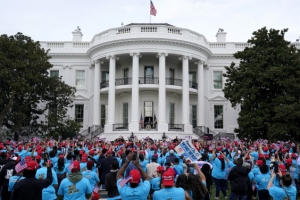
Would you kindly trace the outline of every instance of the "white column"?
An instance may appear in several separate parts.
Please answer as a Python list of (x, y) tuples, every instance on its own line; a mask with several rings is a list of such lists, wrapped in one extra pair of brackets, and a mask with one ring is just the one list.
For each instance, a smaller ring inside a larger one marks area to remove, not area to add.
[(192, 126), (189, 121), (189, 81), (189, 59), (191, 59), (190, 57), (186, 56), (182, 56), (182, 80), (183, 78), (182, 85), (182, 122), (184, 125), (184, 132), (192, 132)]
[(109, 84), (108, 103), (108, 118), (107, 123), (105, 126), (105, 132), (114, 130), (113, 129), (113, 125), (115, 122), (115, 77), (116, 63), (114, 54), (107, 57), (108, 60), (109, 58)]
[(158, 119), (158, 131), (164, 131), (164, 132), (168, 130), (168, 125), (166, 122), (166, 56), (169, 54), (165, 53), (158, 53), (159, 61), (159, 102)]
[(129, 131), (139, 131), (139, 119), (140, 115), (139, 110), (139, 60), (140, 54), (136, 52), (132, 53), (130, 53), (130, 56), (132, 56), (132, 88), (131, 107), (131, 122), (129, 125)]
[(203, 126), (205, 125), (204, 118), (204, 114), (205, 110), (204, 105), (204, 78), (203, 65), (203, 61), (199, 60), (197, 64), (198, 64), (197, 74), (198, 90), (198, 98), (197, 115), (197, 126)]
[(97, 59), (95, 62), (94, 80), (94, 93), (93, 110), (93, 125), (100, 125), (100, 66), (101, 68), (99, 59), (98, 61)]

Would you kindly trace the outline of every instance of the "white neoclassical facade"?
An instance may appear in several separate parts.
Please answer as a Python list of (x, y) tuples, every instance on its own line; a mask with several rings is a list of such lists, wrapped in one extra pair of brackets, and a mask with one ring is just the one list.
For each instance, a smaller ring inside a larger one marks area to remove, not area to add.
[(109, 29), (95, 35), (91, 41), (83, 42), (81, 30), (77, 29), (73, 33), (73, 41), (66, 42), (48, 41), (41, 42), (41, 46), (46, 49), (50, 49), (51, 61), (53, 67), (50, 71), (51, 76), (57, 75), (62, 77), (63, 81), (77, 89), (74, 101), (74, 107), (69, 110), (68, 114), (82, 125), (82, 131), (90, 129), (91, 133), (100, 127), (101, 137), (113, 139), (121, 135), (128, 138), (132, 133), (139, 138), (143, 138), (149, 136), (157, 139), (161, 138), (163, 133), (170, 137), (192, 135), (200, 126), (202, 130), (226, 133), (233, 133), (234, 128), (238, 127), (237, 121), (239, 108), (234, 109), (229, 101), (225, 99), (222, 91), (225, 81), (221, 74), (225, 72), (224, 66), (229, 66), (232, 61), (239, 63), (232, 54), (243, 49), (249, 44), (245, 43), (226, 42), (226, 32), (219, 30), (216, 35), (216, 42), (210, 42), (201, 34), (188, 29), (176, 27), (169, 24), (130, 24), (125, 26)]

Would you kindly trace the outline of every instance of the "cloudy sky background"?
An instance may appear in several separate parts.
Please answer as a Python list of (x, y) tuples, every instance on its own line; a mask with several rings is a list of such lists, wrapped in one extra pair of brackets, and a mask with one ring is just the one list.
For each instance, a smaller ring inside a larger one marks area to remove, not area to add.
[[(31, 37), (35, 40), (44, 41), (72, 41), (72, 31), (79, 25), (83, 34), (83, 41), (90, 41), (94, 35), (107, 29), (121, 26), (122, 21), (125, 25), (131, 23), (149, 23), (150, 17), (150, 0), (0, 0), (0, 34), (5, 34), (12, 35), (20, 32)], [(157, 13), (156, 17), (152, 16), (152, 23), (168, 23), (178, 27), (188, 28), (204, 35), (210, 42), (216, 42), (215, 36), (219, 28), (223, 28), (227, 34), (227, 42), (245, 42), (252, 36), (252, 32), (263, 27), (279, 29), (290, 28), (285, 39), (294, 42), (299, 39), (300, 33), (300, 0), (153, 0)]]

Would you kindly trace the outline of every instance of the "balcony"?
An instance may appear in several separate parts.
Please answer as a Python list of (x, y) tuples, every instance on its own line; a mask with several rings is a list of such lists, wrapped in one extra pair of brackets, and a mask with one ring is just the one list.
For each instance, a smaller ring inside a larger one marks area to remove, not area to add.
[(109, 87), (109, 81), (104, 81), (100, 83), (100, 89), (104, 88)]
[(182, 79), (168, 78), (166, 78), (166, 85), (183, 86), (182, 85)]
[(159, 78), (157, 77), (150, 78), (144, 77), (139, 77), (139, 84), (159, 84)]
[(119, 123), (117, 124), (113, 124), (113, 131), (128, 131), (129, 130), (128, 127), (128, 123)]
[(184, 130), (184, 124), (170, 124), (169, 122), (168, 127), (168, 131), (170, 131), (183, 132)]
[(120, 79), (115, 79), (115, 84), (116, 86), (125, 85), (131, 85), (132, 83), (132, 78), (118, 78)]
[(189, 84), (189, 88), (196, 89), (198, 89), (198, 84), (195, 82), (191, 82), (190, 80)]

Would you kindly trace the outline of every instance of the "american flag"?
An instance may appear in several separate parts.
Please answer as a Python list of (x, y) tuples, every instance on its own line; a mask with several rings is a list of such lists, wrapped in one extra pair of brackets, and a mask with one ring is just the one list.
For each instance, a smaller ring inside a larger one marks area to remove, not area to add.
[(143, 128), (143, 120), (142, 113), (140, 119), (141, 128)]
[(95, 186), (93, 192), (94, 192), (98, 193), (99, 189), (97, 186)]
[(27, 167), (26, 161), (24, 160), (23, 160), (15, 166), (15, 169), (17, 173), (18, 173), (23, 170)]
[(130, 174), (129, 176), (120, 181), (119, 184), (121, 188), (130, 180), (132, 179), (132, 177)]
[(150, 14), (154, 16), (156, 16), (157, 11), (156, 10), (154, 5), (151, 0), (150, 1)]
[(71, 171), (74, 165), (73, 162), (73, 161), (72, 159), (68, 167), (68, 170)]

